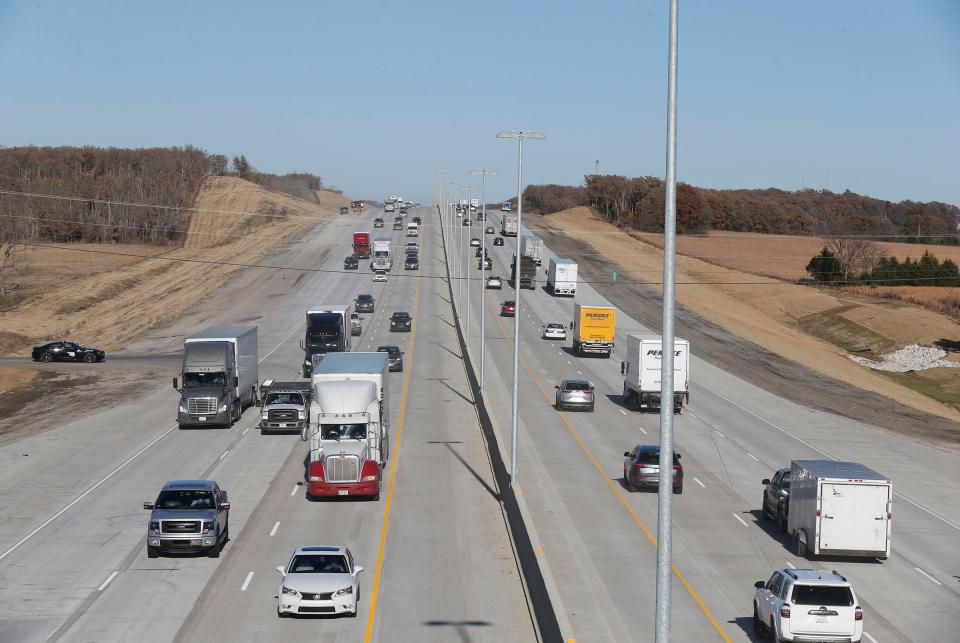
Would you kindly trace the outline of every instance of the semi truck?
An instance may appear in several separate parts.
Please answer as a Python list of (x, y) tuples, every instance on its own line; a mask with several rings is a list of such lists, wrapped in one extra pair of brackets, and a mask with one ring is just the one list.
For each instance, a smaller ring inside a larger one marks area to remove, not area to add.
[(380, 237), (373, 240), (373, 252), (371, 266), (371, 270), (377, 270), (390, 271), (392, 266), (391, 247), (391, 238)]
[(364, 210), (365, 205), (363, 201), (357, 200), (351, 201), (351, 207), (352, 211), (356, 212), (360, 212)]
[(471, 198), (470, 201), (470, 210), (474, 212), (475, 212), (479, 209), (480, 203), (480, 199), (478, 198)]
[(389, 458), (390, 411), (388, 389), (388, 354), (384, 352), (369, 353), (345, 353), (328, 355), (316, 366), (311, 382), (310, 423), (300, 435), (308, 444), (308, 496), (313, 497), (342, 496), (364, 496), (379, 499), (383, 469)]
[[(621, 371), (624, 376), (623, 387), (623, 400), (625, 404), (631, 404), (635, 410), (648, 409), (660, 409), (661, 403), (662, 335), (651, 335), (629, 334), (627, 338), (627, 359), (621, 363)], [(690, 358), (689, 341), (675, 337), (674, 342), (674, 358), (673, 409), (676, 414), (681, 412), (683, 404), (689, 402), (689, 364)]]
[(535, 235), (524, 235), (521, 239), (521, 243), (520, 252), (522, 256), (530, 256), (538, 267), (542, 265), (542, 240)]
[(362, 232), (358, 231), (353, 233), (353, 252), (355, 256), (360, 259), (366, 259), (370, 257), (370, 232)]
[(891, 535), (893, 492), (891, 480), (860, 463), (825, 460), (796, 460), (791, 462), (790, 503), (787, 522), (788, 533), (793, 540), (794, 553), (798, 556), (843, 556), (887, 559), (891, 552)]
[(576, 294), (578, 265), (575, 261), (567, 259), (551, 258), (548, 263), (547, 280), (547, 288), (555, 296), (563, 295), (568, 296), (575, 296)]
[(258, 378), (257, 326), (212, 326), (185, 339), (180, 382), (174, 376), (172, 385), (180, 394), (177, 419), (179, 427), (216, 425), (229, 426), (240, 419), (243, 409), (255, 403)]
[(303, 377), (307, 378), (311, 376), (315, 363), (326, 354), (340, 352), (349, 352), (351, 348), (351, 322), (352, 304), (319, 306), (306, 311), (305, 339), (301, 341), (300, 346), (304, 351)]
[[(528, 256), (521, 256), (519, 262), (519, 288), (535, 289), (536, 265), (533, 259)], [(515, 254), (511, 266), (511, 279), (515, 284), (517, 279), (517, 258)]]
[(509, 236), (516, 237), (518, 233), (518, 221), (516, 215), (503, 215), (502, 217), (501, 236)]
[(599, 354), (609, 359), (614, 349), (616, 308), (608, 306), (590, 306), (577, 303), (574, 309), (574, 321), (570, 324), (573, 335), (572, 348), (579, 357), (586, 354)]
[(511, 201), (505, 201), (501, 202), (501, 211), (504, 212), (510, 212), (512, 208), (512, 204)]

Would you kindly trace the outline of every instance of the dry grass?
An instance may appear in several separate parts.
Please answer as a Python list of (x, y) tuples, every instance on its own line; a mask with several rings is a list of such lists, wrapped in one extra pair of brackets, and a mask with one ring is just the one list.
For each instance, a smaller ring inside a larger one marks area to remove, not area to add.
[(844, 291), (865, 296), (911, 303), (936, 311), (960, 321), (960, 291), (955, 288), (922, 287), (906, 286), (874, 286), (851, 286), (844, 288)]

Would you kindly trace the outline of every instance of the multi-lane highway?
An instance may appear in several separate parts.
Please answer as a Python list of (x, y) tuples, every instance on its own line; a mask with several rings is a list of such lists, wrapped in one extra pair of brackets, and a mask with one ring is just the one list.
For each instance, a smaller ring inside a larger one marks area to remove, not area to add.
[[(852, 581), (864, 606), (866, 641), (949, 640), (960, 624), (960, 506), (950, 493), (960, 482), (956, 448), (922, 442), (788, 402), (695, 358), (691, 366), (693, 383), (689, 408), (676, 418), (676, 447), (683, 457), (686, 480), (683, 495), (675, 496), (673, 633), (677, 641), (743, 640), (750, 636), (753, 581), (768, 578), (774, 569), (788, 566), (838, 569)], [(521, 292), (520, 420), (517, 483), (529, 516), (545, 576), (552, 579), (554, 605), (567, 635), (579, 641), (651, 641), (654, 608), (656, 493), (630, 493), (622, 483), (623, 453), (638, 443), (658, 443), (658, 415), (634, 413), (622, 405), (620, 365), (629, 332), (651, 332), (618, 310), (616, 354), (610, 359), (578, 358), (569, 351), (570, 343), (541, 339), (541, 326), (547, 322), (569, 323), (573, 317), (573, 299), (553, 297), (542, 288), (546, 277), (541, 269), (538, 290)], [(794, 557), (786, 538), (760, 518), (761, 480), (797, 458), (859, 460), (894, 479), (893, 556), (885, 562), (830, 559), (812, 562)], [(468, 238), (479, 237), (487, 224), (500, 231), (499, 215), (486, 224), (451, 228), (457, 277), (472, 277), (469, 343), (473, 364), (479, 364), (480, 292), (487, 317), (486, 401), (503, 445), (510, 445), (513, 319), (499, 317), (500, 301), (514, 297), (507, 284), (515, 240), (495, 248), (486, 238), (496, 274), (504, 276), (504, 290), (480, 290), (480, 273)], [(595, 413), (559, 412), (552, 408), (555, 383), (568, 377), (590, 379), (598, 387)], [(616, 305), (582, 282), (576, 298), (580, 303)]]
[[(435, 225), (424, 228), (421, 271), (394, 270), (386, 284), (374, 284), (365, 261), (357, 272), (341, 272), (353, 229), (371, 229), (374, 211), (327, 220), (269, 260), (292, 268), (286, 271), (248, 270), (181, 320), (127, 348), (127, 354), (167, 353), (181, 345), (183, 336), (212, 323), (253, 323), (259, 325), (260, 378), (295, 379), (299, 374), (304, 312), (309, 305), (347, 303), (363, 291), (377, 297), (376, 313), (366, 315), (359, 351), (396, 343), (405, 353), (405, 372), (391, 374), (390, 405), (394, 410), (394, 448), (381, 501), (308, 502), (303, 488), (305, 445), (296, 435), (260, 435), (256, 408), (250, 408), (233, 428), (181, 431), (174, 423), (177, 395), (164, 375), (150, 394), (134, 403), (108, 404), (97, 415), (62, 419), (47, 432), (0, 448), (0, 641), (338, 640), (342, 641), (532, 640), (531, 619), (457, 344)], [(166, 479), (213, 478), (231, 493), (230, 540), (217, 561), (200, 555), (146, 559), (144, 500), (152, 499)], [(337, 619), (277, 619), (275, 597), (280, 577), (273, 568), (285, 564), (296, 545), (346, 544), (363, 567), (358, 617)], [(395, 310), (407, 310), (414, 316), (414, 331), (408, 334), (390, 333), (387, 318)], [(331, 272), (298, 272), (295, 267), (320, 268)]]

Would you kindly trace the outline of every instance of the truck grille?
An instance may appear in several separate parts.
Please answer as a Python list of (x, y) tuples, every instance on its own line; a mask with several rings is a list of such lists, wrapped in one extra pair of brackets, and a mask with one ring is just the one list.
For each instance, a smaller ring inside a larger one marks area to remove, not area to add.
[(217, 409), (217, 398), (211, 397), (200, 397), (196, 398), (188, 398), (187, 409), (189, 414), (196, 415), (207, 415), (216, 413)]
[(297, 411), (289, 409), (282, 409), (278, 410), (268, 410), (268, 420), (275, 422), (288, 422), (297, 420)]
[(325, 467), (326, 480), (333, 483), (342, 482), (355, 482), (359, 481), (359, 457), (351, 455), (327, 456)]
[(200, 533), (200, 521), (184, 521), (170, 520), (161, 522), (161, 533), (168, 533), (181, 534), (192, 533)]

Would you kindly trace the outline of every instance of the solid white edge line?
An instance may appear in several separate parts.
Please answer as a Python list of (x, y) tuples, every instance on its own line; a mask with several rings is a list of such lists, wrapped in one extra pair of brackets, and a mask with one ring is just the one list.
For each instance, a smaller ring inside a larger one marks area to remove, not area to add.
[(647, 431), (641, 427), (638, 426), (638, 428), (642, 433), (646, 435), (647, 433)]
[(107, 578), (98, 588), (97, 591), (103, 591), (109, 584), (119, 573), (118, 571), (113, 571)]
[(64, 513), (81, 501), (88, 495), (112, 477), (127, 465), (177, 427), (177, 423), (168, 428), (146, 445), (139, 450), (101, 479), (30, 532), (6, 550), (0, 556), (1, 561), (21, 546)]
[(913, 568), (920, 573), (939, 586), (943, 586), (941, 582), (922, 569), (918, 567)]
[(722, 438), (723, 438), (727, 437), (722, 433), (720, 431), (714, 430), (715, 433)]
[(290, 338), (293, 334), (299, 330), (301, 326), (305, 323), (305, 318), (286, 336), (271, 350), (268, 353), (258, 360), (258, 365), (268, 358), (271, 355)]
[(280, 521), (277, 521), (274, 525), (269, 534), (271, 537), (275, 535), (280, 525)]
[(250, 429), (252, 427), (247, 427), (241, 434), (241, 435), (245, 435)]
[(228, 449), (222, 453), (219, 457), (218, 460), (221, 460), (225, 458), (228, 454), (230, 450)]
[(292, 496), (296, 495), (300, 485), (295, 485), (292, 490), (290, 494), (290, 496)]
[(867, 632), (863, 630), (862, 634), (873, 643), (879, 643), (878, 640), (871, 635)]
[(736, 513), (730, 514), (745, 527), (749, 527), (749, 525), (739, 516)]
[(693, 480), (703, 488), (707, 487), (706, 486), (706, 485), (697, 478), (693, 476)]
[(796, 565), (789, 561), (786, 561), (786, 565), (792, 569), (796, 569)]
[(249, 585), (255, 573), (254, 571), (249, 571), (240, 589), (241, 592), (245, 591)]
[(758, 462), (759, 462), (759, 458), (758, 458), (751, 453), (747, 452), (746, 453), (747, 455), (754, 460)]

